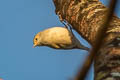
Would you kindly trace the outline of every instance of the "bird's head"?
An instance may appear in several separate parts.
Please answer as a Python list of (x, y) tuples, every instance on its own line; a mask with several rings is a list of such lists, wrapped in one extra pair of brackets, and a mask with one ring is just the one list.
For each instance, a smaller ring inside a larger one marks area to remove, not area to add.
[(33, 40), (33, 47), (39, 46), (43, 45), (41, 43), (41, 35), (40, 37), (41, 33), (42, 32), (40, 32), (36, 34)]

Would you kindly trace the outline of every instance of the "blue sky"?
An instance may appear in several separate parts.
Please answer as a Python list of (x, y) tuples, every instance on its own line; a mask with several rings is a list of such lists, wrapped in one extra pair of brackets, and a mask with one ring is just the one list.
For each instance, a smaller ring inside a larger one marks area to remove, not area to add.
[[(63, 26), (60, 22), (57, 16), (54, 11), (55, 9), (52, 0), (0, 0), (0, 49), (0, 77), (4, 79), (5, 80), (49, 80), (47, 79), (54, 80), (67, 80), (74, 77), (77, 72), (77, 70), (81, 67), (84, 62), (85, 59), (88, 54), (86, 51), (80, 50), (57, 50), (46, 47), (42, 47), (32, 48), (33, 44), (33, 38), (36, 33), (47, 28), (54, 26)], [(93, 69), (91, 69), (86, 80), (92, 80), (93, 76)], [(82, 42), (84, 44), (87, 46), (90, 46), (78, 35), (75, 31), (75, 34)], [(118, 4), (118, 8), (116, 11), (118, 16), (120, 16), (120, 7)], [(105, 3), (109, 0), (103, 0), (101, 1), (106, 1), (102, 3)]]

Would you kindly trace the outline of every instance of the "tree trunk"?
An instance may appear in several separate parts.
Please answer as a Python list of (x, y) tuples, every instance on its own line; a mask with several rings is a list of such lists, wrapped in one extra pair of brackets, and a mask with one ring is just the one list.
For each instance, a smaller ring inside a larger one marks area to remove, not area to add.
[[(108, 7), (107, 9), (99, 0), (54, 0), (54, 2), (56, 9), (55, 11), (58, 16), (59, 16), (60, 20), (65, 20), (70, 24), (72, 25), (73, 29), (74, 29), (84, 38), (93, 46), (95, 45), (96, 36), (100, 29), (101, 29), (101, 24), (102, 26), (105, 17), (108, 11)], [(96, 56), (96, 60), (95, 58), (94, 63), (95, 61), (94, 65), (95, 73), (94, 71), (95, 76), (94, 79), (97, 80), (120, 80), (120, 19), (114, 15), (115, 16), (111, 16), (112, 18), (109, 25), (107, 26), (109, 27), (106, 33), (106, 36), (101, 44), (102, 44), (102, 46)]]

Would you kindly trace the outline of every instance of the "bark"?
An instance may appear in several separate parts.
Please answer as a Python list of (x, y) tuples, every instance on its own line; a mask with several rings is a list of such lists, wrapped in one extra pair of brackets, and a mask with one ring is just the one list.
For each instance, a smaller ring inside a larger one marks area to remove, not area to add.
[[(101, 25), (103, 24), (105, 17), (108, 11), (108, 7), (107, 9), (99, 0), (54, 0), (54, 2), (56, 9), (55, 11), (58, 16), (59, 16), (60, 20), (65, 20), (70, 24), (72, 25), (73, 29), (74, 29), (84, 38), (93, 46), (94, 46), (96, 41), (95, 42), (98, 33), (101, 29)], [(102, 43), (101, 42), (102, 46), (96, 56), (95, 61), (94, 59), (95, 65), (94, 64), (95, 73), (95, 80), (120, 80), (120, 19), (114, 15), (113, 15), (109, 25), (107, 26), (109, 27), (105, 35), (105, 37)]]

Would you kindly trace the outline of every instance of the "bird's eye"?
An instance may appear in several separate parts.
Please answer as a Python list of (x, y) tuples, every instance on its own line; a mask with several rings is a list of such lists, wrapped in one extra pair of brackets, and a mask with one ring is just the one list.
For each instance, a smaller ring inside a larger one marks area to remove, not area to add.
[(35, 40), (37, 41), (39, 39), (36, 38)]

